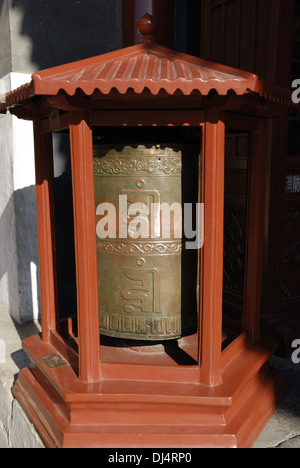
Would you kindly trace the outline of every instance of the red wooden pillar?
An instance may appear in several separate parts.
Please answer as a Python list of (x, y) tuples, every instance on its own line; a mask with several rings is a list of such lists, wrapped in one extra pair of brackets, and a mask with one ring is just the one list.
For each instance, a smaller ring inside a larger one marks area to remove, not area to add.
[(265, 220), (266, 181), (267, 163), (268, 141), (268, 129), (269, 121), (261, 119), (259, 121), (259, 128), (253, 131), (252, 136), (251, 154), (250, 183), (248, 194), (248, 215), (247, 238), (247, 253), (246, 276), (244, 300), (243, 330), (251, 330), (251, 337), (254, 342), (260, 340), (260, 315), (262, 296), (263, 255), (263, 243), (266, 218)]
[(85, 382), (94, 382), (99, 380), (100, 376), (99, 310), (98, 312), (97, 270), (95, 216), (94, 186), (93, 175), (93, 156), (92, 131), (85, 119), (83, 113), (74, 113), (71, 118), (70, 131), (73, 189), (74, 219), (75, 243), (77, 290), (79, 351), (79, 379)]
[(205, 211), (204, 232), (202, 303), (201, 358), (201, 379), (203, 383), (212, 386), (221, 384), (221, 357), (222, 335), (222, 306), (223, 284), (223, 242), (224, 220), (224, 148), (225, 126), (218, 113), (210, 110), (207, 114), (207, 121), (204, 126), (203, 164), (204, 176), (204, 207)]
[(41, 314), (42, 338), (44, 342), (50, 342), (50, 338), (51, 330), (56, 329), (56, 316), (57, 312), (56, 295), (56, 273), (55, 240), (54, 208), (53, 185), (53, 163), (52, 140), (52, 133), (42, 133), (40, 122), (34, 122), (34, 129), (35, 156), (36, 174), (36, 191), (37, 213), (38, 239), (41, 303)]

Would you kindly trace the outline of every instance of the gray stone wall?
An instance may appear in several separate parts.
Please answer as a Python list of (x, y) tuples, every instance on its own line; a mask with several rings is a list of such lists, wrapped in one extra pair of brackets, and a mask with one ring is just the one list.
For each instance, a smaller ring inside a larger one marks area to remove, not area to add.
[(0, 77), (7, 75), (11, 70), (11, 54), (10, 39), (9, 16), (9, 0), (0, 0)]
[(121, 0), (0, 0), (0, 77), (10, 72), (31, 73), (35, 71), (65, 63), (97, 55), (122, 47), (121, 14)]

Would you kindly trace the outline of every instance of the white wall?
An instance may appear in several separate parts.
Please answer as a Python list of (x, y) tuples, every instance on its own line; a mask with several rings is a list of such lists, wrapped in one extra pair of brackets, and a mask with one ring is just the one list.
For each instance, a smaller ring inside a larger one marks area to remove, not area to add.
[[(32, 123), (18, 119), (8, 113), (0, 116), (0, 251), (0, 303), (12, 316), (19, 324), (33, 319), (37, 320), (39, 315), (38, 280), (38, 262), (37, 239), (35, 185), (34, 154)], [(21, 73), (10, 73), (0, 80), (0, 94), (12, 90), (31, 80), (31, 75)]]

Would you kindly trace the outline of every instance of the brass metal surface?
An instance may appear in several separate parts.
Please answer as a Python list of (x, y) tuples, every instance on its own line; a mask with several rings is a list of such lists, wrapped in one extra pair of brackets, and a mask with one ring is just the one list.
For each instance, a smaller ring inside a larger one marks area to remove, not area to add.
[[(176, 216), (172, 217), (171, 211), (170, 235), (163, 237), (163, 223), (167, 221), (155, 211), (151, 212), (151, 205), (156, 202), (160, 208), (164, 202), (170, 206), (175, 202), (183, 207), (185, 202), (194, 203), (198, 202), (199, 186), (199, 147), (192, 144), (180, 145), (100, 145), (94, 146), (94, 171), (96, 208), (103, 203), (109, 203), (116, 207), (116, 238), (97, 238), (98, 276), (100, 330), (102, 334), (117, 338), (154, 341), (179, 338), (184, 335), (194, 333), (197, 329), (197, 270), (198, 250), (186, 250), (183, 235), (179, 239), (175, 228), (181, 220)], [(133, 218), (125, 209), (125, 214), (119, 211), (125, 208), (120, 206), (120, 195), (126, 198), (128, 210), (133, 203), (144, 204), (149, 210), (149, 237), (131, 238), (130, 225)], [(119, 221), (120, 217), (128, 225), (127, 238), (123, 238)], [(96, 216), (97, 223), (102, 216)]]

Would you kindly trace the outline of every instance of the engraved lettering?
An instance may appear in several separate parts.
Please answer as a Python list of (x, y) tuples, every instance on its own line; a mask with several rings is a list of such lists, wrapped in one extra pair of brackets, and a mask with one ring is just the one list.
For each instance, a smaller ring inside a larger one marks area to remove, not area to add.
[(123, 308), (125, 312), (130, 313), (136, 312), (153, 313), (160, 313), (160, 273), (158, 269), (154, 268), (121, 267), (125, 277), (137, 284), (133, 285), (129, 285), (123, 288), (121, 292), (121, 297), (127, 301)]

